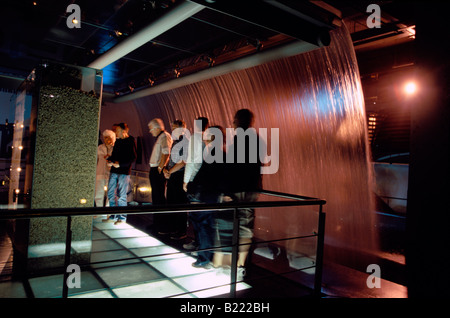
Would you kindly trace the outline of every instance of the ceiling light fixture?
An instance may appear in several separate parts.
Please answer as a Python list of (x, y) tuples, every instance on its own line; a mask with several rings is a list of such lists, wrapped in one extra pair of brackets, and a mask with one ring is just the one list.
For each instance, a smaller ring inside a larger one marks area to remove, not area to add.
[(148, 77), (148, 81), (151, 87), (152, 86), (153, 86), (155, 82), (155, 79), (153, 75), (151, 75)]
[(178, 65), (177, 65), (174, 70), (175, 77), (178, 78), (180, 75), (180, 70)]

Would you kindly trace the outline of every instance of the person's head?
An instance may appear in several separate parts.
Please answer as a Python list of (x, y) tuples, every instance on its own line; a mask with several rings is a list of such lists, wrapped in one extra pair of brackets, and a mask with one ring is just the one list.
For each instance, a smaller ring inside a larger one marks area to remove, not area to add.
[(110, 130), (106, 129), (108, 130), (104, 130), (102, 136), (103, 134), (103, 137), (105, 145), (109, 146), (114, 144), (116, 140), (116, 136), (114, 131)]
[(180, 137), (180, 136), (184, 135), (184, 134), (186, 130), (186, 124), (183, 120), (179, 119), (175, 119), (171, 124), (172, 134), (172, 136), (174, 140), (178, 140)]
[(241, 109), (236, 112), (234, 117), (233, 124), (234, 128), (238, 128), (239, 127), (244, 129), (245, 130), (253, 126), (254, 120), (254, 116), (253, 112), (248, 109)]
[(152, 135), (152, 136), (156, 137), (158, 136), (160, 132), (164, 130), (164, 125), (163, 121), (159, 118), (153, 118), (148, 124), (149, 131)]
[(125, 123), (114, 124), (114, 130), (116, 137), (116, 138), (121, 139), (127, 138), (128, 136), (128, 131), (129, 129), (127, 124)]
[(214, 141), (217, 136), (218, 138), (218, 134), (222, 134), (222, 142), (224, 142), (225, 135), (225, 131), (222, 126), (216, 125), (215, 126), (211, 126), (205, 130), (204, 134), (203, 135), (203, 139), (206, 144), (208, 144)]
[(173, 121), (171, 125), (172, 130), (174, 130), (178, 128), (186, 128), (186, 124), (183, 120), (179, 119), (177, 119)]
[(208, 118), (204, 117), (198, 117), (195, 121), (196, 126), (196, 130), (201, 130), (203, 132), (207, 129), (209, 125), (209, 121)]

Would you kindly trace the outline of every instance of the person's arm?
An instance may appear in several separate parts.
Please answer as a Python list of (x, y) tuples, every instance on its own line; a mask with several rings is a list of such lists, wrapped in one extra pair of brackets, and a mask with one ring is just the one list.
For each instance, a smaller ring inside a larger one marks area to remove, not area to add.
[(185, 162), (181, 160), (181, 161), (176, 164), (170, 169), (168, 169), (170, 170), (164, 169), (164, 174), (166, 179), (169, 179), (171, 174), (172, 174), (178, 171), (183, 168), (186, 164)]
[(105, 144), (102, 144), (98, 146), (97, 151), (97, 165), (99, 164), (100, 158), (106, 160), (107, 152), (106, 146), (103, 145)]
[(162, 154), (158, 165), (158, 171), (160, 174), (166, 165), (169, 159), (170, 154)]
[(186, 163), (183, 184), (183, 189), (187, 192), (187, 183), (192, 182), (195, 176), (201, 167), (203, 159), (202, 138), (202, 134), (195, 134), (191, 136), (189, 142), (189, 146), (188, 159)]
[(158, 166), (158, 172), (161, 173), (168, 162), (170, 158), (170, 151), (172, 143), (172, 139), (169, 134), (164, 133), (161, 140), (161, 155)]

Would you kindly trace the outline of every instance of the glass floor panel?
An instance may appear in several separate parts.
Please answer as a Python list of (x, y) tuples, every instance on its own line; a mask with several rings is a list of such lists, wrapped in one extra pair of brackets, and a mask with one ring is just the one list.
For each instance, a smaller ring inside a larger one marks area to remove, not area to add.
[[(70, 298), (157, 298), (165, 297), (186, 298), (199, 298), (225, 295), (230, 292), (230, 274), (216, 269), (193, 268), (192, 264), (196, 259), (183, 252), (166, 244), (126, 223), (118, 224), (101, 222), (101, 218), (94, 218), (91, 246), (91, 264), (88, 269), (83, 269), (80, 274), (80, 288), (69, 288), (68, 294)], [(62, 297), (64, 275), (60, 274), (28, 278), (29, 288), (28, 297), (43, 298), (58, 298)], [(0, 282), (0, 298), (26, 298), (27, 294), (21, 282)], [(250, 285), (239, 283), (237, 289), (251, 288)]]

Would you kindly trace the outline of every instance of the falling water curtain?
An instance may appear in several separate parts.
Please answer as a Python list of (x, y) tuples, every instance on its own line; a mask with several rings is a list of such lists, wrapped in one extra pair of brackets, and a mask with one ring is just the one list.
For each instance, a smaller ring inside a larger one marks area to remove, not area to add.
[[(250, 108), (255, 114), (255, 128), (268, 128), (268, 142), (270, 145), (270, 128), (279, 128), (279, 170), (274, 174), (263, 176), (265, 189), (322, 198), (327, 201), (325, 208), (327, 215), (325, 260), (336, 261), (341, 250), (352, 251), (355, 258), (363, 252), (370, 253), (377, 249), (377, 237), (374, 226), (372, 199), (372, 178), (369, 149), (367, 141), (364, 100), (354, 48), (348, 31), (345, 26), (331, 32), (332, 41), (330, 46), (288, 58), (284, 58), (259, 66), (231, 73), (169, 91), (134, 100), (133, 103), (143, 128), (153, 117), (161, 117), (167, 125), (175, 118), (184, 119), (192, 132), (195, 117), (207, 116), (212, 124), (220, 125), (225, 128), (232, 127), (233, 114), (240, 108)], [(292, 208), (258, 209), (254, 235), (269, 239), (310, 233), (318, 216), (313, 212), (299, 212)], [(302, 253), (301, 241), (288, 244), (289, 251)], [(149, 139), (145, 154), (150, 155), (151, 143)]]

